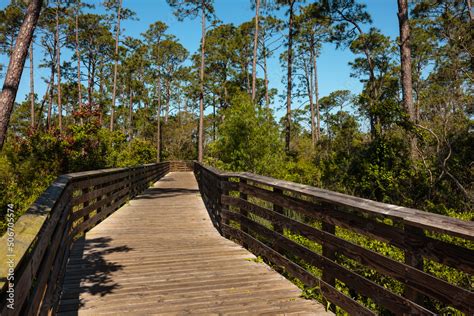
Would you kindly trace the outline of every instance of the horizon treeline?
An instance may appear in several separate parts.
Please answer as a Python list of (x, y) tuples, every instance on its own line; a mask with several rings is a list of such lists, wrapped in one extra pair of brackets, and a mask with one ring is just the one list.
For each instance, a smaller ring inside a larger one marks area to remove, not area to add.
[[(309, 1), (297, 0), (257, 0), (248, 2), (256, 16), (240, 25), (220, 21), (210, 0), (170, 0), (158, 4), (171, 6), (178, 21), (192, 18), (202, 31), (200, 48), (190, 53), (162, 20), (145, 27), (139, 37), (131, 37), (123, 27), (123, 20), (139, 19), (130, 2), (119, 0), (92, 2), (77, 0), (57, 0), (43, 3), (31, 44), (27, 42), (26, 71), (22, 79), (30, 82), (30, 92), (24, 100), (20, 95), (0, 122), (8, 122), (0, 159), (0, 208), (14, 201), (22, 211), (61, 173), (177, 159), (196, 159), (223, 169), (258, 173), (381, 201), (472, 220), (474, 163), (472, 116), (474, 107), (473, 79), (474, 61), (473, 13), (470, 0), (398, 0), (398, 13), (400, 34), (396, 39), (387, 36), (373, 24), (367, 6), (356, 0)], [(318, 85), (326, 76), (317, 70), (322, 46), (328, 43), (352, 53), (351, 75), (363, 84), (363, 91), (335, 90), (324, 96), (320, 95)], [(28, 8), (24, 1), (13, 1), (0, 12), (0, 52), (9, 59), (15, 52), (15, 44)], [(270, 88), (268, 63), (271, 58), (279, 58), (283, 71), (280, 75), (285, 91)], [(47, 88), (41, 95), (36, 89), (35, 72), (48, 74), (41, 79)], [(275, 117), (277, 99), (283, 100), (285, 113), (281, 120)], [(3, 76), (9, 65), (1, 65)]]

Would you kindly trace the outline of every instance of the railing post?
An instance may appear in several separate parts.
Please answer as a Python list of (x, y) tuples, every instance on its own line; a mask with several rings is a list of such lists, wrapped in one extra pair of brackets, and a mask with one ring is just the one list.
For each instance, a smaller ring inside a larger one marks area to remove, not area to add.
[[(248, 200), (248, 195), (240, 190), (239, 191), (239, 195), (240, 199), (244, 200)], [(245, 209), (241, 208), (240, 207), (240, 212), (243, 216), (247, 217), (248, 216), (248, 212)], [(241, 178), (239, 180), (240, 183), (247, 184), (247, 179)], [(247, 229), (241, 227), (241, 229), (245, 232), (247, 232)], [(242, 224), (241, 225), (242, 227)]]
[[(244, 194), (240, 188), (239, 191), (239, 198), (247, 201), (248, 200), (248, 196), (245, 192)], [(240, 225), (240, 229), (245, 233), (249, 233), (248, 228), (241, 220)], [(239, 210), (242, 216), (246, 217), (247, 219), (248, 215), (248, 211), (243, 208), (240, 208)], [(246, 184), (248, 183), (247, 179), (240, 177), (239, 180), (240, 183)], [(245, 243), (242, 243), (243, 247), (247, 248), (249, 246)]]
[[(228, 191), (224, 190), (223, 185), (224, 179), (218, 176), (216, 176), (217, 182), (218, 182), (217, 189), (217, 197), (216, 216), (221, 235), (223, 234), (222, 227), (222, 219), (221, 212), (223, 207), (222, 200), (222, 196), (224, 195), (228, 195)], [(227, 220), (224, 224), (228, 224)]]
[[(90, 193), (90, 189), (91, 188), (87, 187), (81, 190), (82, 194), (83, 195), (88, 193), (89, 191)], [(90, 218), (89, 213), (85, 215), (84, 214), (83, 221), (83, 222), (87, 221)], [(87, 201), (83, 202), (83, 208), (87, 207), (90, 203), (88, 199)], [(85, 234), (87, 230), (85, 230), (84, 232)]]
[(130, 199), (134, 197), (135, 195), (135, 189), (133, 185), (133, 183), (135, 179), (135, 169), (136, 168), (132, 167), (128, 169), (129, 177), (129, 197)]
[[(423, 236), (424, 234), (423, 229), (405, 224), (404, 226), (405, 242), (408, 247), (407, 248), (404, 253), (405, 255), (405, 264), (409, 265), (419, 270), (424, 271), (424, 266), (423, 259), (422, 255), (418, 253), (415, 240), (420, 238), (415, 238), (418, 236)], [(412, 288), (407, 285), (405, 285), (403, 296), (408, 299), (422, 306), (423, 300), (423, 296), (419, 292)]]
[[(322, 252), (323, 256), (333, 261), (336, 259), (334, 247), (331, 246), (323, 242), (322, 247)], [(326, 269), (322, 271), (322, 280), (334, 287), (335, 287), (335, 278), (333, 274), (329, 271)], [(325, 221), (322, 221), (322, 230), (330, 234), (334, 235), (335, 233), (335, 225), (329, 223)], [(335, 312), (336, 312), (335, 306), (332, 304), (330, 304), (329, 309), (330, 311)]]
[[(284, 227), (276, 223), (273, 223), (274, 231), (278, 233), (283, 235), (284, 231)], [(273, 211), (278, 213), (281, 214), (284, 212), (283, 207), (277, 204), (273, 203)], [(283, 191), (281, 189), (277, 188), (274, 187), (273, 190), (274, 193), (278, 194), (283, 195)]]

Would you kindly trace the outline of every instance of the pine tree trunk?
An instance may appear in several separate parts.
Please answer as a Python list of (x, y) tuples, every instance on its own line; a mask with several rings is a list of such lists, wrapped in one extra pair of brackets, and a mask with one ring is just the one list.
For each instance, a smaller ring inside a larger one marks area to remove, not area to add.
[[(400, 36), (401, 73), (401, 81), (403, 96), (403, 104), (405, 109), (408, 114), (410, 122), (415, 123), (416, 119), (416, 115), (413, 103), (413, 93), (412, 78), (411, 59), (410, 30), (408, 16), (408, 4), (407, 0), (398, 0), (398, 13)], [(410, 148), (412, 158), (415, 158), (416, 154), (416, 138), (411, 135)]]
[(61, 74), (60, 55), (60, 51), (59, 28), (59, 2), (57, 2), (56, 15), (56, 31), (55, 35), (56, 39), (55, 41), (57, 46), (56, 51), (56, 56), (57, 78), (57, 94), (58, 114), (58, 125), (60, 133), (62, 133), (62, 109), (61, 82)]
[(214, 142), (216, 139), (216, 102), (214, 99), (213, 106), (213, 131), (212, 129), (213, 134), (212, 138)]
[(92, 93), (93, 93), (92, 89), (93, 90), (92, 86), (93, 86), (92, 67), (92, 62), (93, 57), (91, 53), (89, 55), (89, 60), (87, 72), (88, 82), (88, 104), (87, 106), (88, 110), (91, 110), (92, 106), (93, 98)]
[(310, 51), (310, 58), (307, 65), (305, 61), (305, 77), (307, 85), (307, 91), (309, 96), (310, 108), (311, 132), (312, 146), (314, 149), (316, 142), (315, 119), (315, 115), (313, 95), (313, 91), (314, 81), (313, 72), (314, 70), (312, 65), (313, 57), (313, 51), (311, 46)]
[(32, 41), (30, 45), (29, 57), (30, 65), (30, 117), (31, 121), (30, 123), (31, 129), (35, 129), (35, 99), (34, 78), (34, 61), (33, 63), (34, 58), (33, 41)]
[(263, 54), (264, 72), (264, 76), (265, 94), (265, 103), (267, 108), (271, 107), (270, 106), (269, 91), (269, 84), (268, 75), (266, 49), (265, 43), (263, 43)]
[(161, 162), (161, 80), (160, 75), (158, 75), (157, 84), (157, 88), (156, 86), (157, 92), (158, 105), (157, 114), (157, 162)]
[(98, 105), (99, 117), (99, 125), (102, 126), (103, 122), (103, 108), (105, 92), (105, 87), (104, 72), (104, 68), (103, 59), (101, 59), (100, 70), (100, 79), (99, 88), (100, 100)]
[(128, 123), (129, 127), (128, 133), (129, 135), (129, 139), (131, 142), (132, 138), (133, 128), (132, 128), (133, 110), (133, 94), (130, 88), (129, 93), (129, 120), (128, 118), (129, 124)]
[(204, 76), (205, 54), (205, 0), (202, 0), (201, 5), (202, 14), (201, 19), (202, 32), (201, 53), (201, 58), (200, 81), (200, 105), (199, 112), (200, 110), (199, 121), (199, 125), (198, 148), (198, 163), (203, 161), (204, 137)]
[(122, 4), (123, 0), (120, 0), (120, 4), (118, 9), (117, 20), (116, 34), (115, 41), (115, 53), (114, 72), (113, 83), (112, 102), (111, 106), (110, 123), (110, 130), (113, 131), (114, 127), (114, 115), (116, 96), (117, 75), (118, 59), (118, 46), (119, 42), (120, 26), (121, 12)]
[(29, 48), (40, 13), (42, 4), (42, 0), (31, 0), (28, 6), (25, 18), (20, 28), (15, 45), (11, 55), (1, 94), (0, 95), (0, 150), (2, 149), (6, 138), (8, 127), (20, 81)]
[(258, 42), (259, 22), (259, 18), (260, 0), (256, 0), (255, 22), (254, 46), (253, 49), (253, 59), (252, 80), (252, 101), (255, 101), (256, 93), (256, 77), (257, 55)]
[(39, 129), (42, 125), (42, 123), (44, 106), (47, 101), (49, 95), (50, 87), (50, 83), (48, 83), (44, 96), (43, 96), (41, 104), (38, 111), (38, 114), (35, 126), (37, 126)]
[(317, 53), (313, 46), (312, 56), (313, 58), (313, 64), (314, 86), (315, 102), (316, 108), (316, 128), (315, 139), (317, 143), (320, 139), (320, 130), (321, 126), (320, 119), (320, 114), (319, 93), (319, 83), (317, 71)]
[(96, 60), (94, 60), (91, 64), (91, 75), (90, 90), (91, 94), (89, 107), (89, 111), (91, 111), (91, 112), (95, 109), (94, 102), (94, 80), (96, 76)]
[(171, 84), (170, 79), (167, 79), (166, 82), (166, 103), (165, 112), (164, 123), (167, 124), (168, 122), (169, 113), (170, 101), (170, 96), (171, 98), (170, 91), (170, 86)]
[(292, 81), (293, 47), (292, 49), (293, 43), (293, 26), (294, 4), (294, 0), (291, 0), (289, 12), (288, 40), (287, 68), (287, 102), (286, 125), (285, 148), (288, 153), (290, 149), (291, 127), (291, 113), (292, 91)]
[(80, 0), (77, 0), (76, 14), (75, 19), (75, 46), (77, 62), (78, 94), (78, 103), (80, 115), (80, 124), (83, 125), (83, 112), (82, 95), (81, 74), (81, 57), (79, 47), (79, 24), (78, 20), (79, 16)]
[[(50, 131), (52, 127), (52, 111), (54, 96), (54, 91), (55, 71), (55, 66), (54, 57), (52, 57), (51, 72), (50, 77), (50, 82), (49, 99), (47, 115), (47, 130)], [(53, 55), (51, 56), (55, 56), (55, 48), (53, 49)]]

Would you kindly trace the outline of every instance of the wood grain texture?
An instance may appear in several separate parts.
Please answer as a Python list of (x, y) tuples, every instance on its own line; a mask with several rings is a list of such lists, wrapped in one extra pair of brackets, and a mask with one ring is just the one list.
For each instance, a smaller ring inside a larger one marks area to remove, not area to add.
[(319, 303), (300, 298), (300, 290), (285, 278), (262, 263), (253, 262), (254, 255), (233, 242), (222, 237), (211, 224), (192, 172), (172, 172), (110, 216), (74, 244), (70, 254), (63, 283), (63, 289), (58, 309), (58, 314), (93, 315), (187, 313), (260, 314), (264, 313), (273, 314), (293, 313), (300, 314), (326, 314), (324, 307)]
[(406, 223), (410, 225), (435, 232), (444, 233), (470, 240), (474, 240), (474, 222), (464, 221), (454, 218), (400, 206), (383, 203), (357, 197), (305, 185), (253, 174), (249, 173), (238, 173), (239, 177), (256, 183), (307, 196), (322, 202), (327, 202), (331, 204), (346, 207), (376, 216), (381, 216)]

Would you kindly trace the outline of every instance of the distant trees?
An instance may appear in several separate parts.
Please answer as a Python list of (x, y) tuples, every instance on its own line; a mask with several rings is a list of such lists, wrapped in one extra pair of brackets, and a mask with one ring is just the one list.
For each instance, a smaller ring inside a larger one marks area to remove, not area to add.
[(205, 56), (206, 23), (207, 20), (211, 20), (214, 15), (213, 0), (167, 0), (168, 4), (175, 9), (175, 14), (179, 20), (182, 20), (189, 17), (195, 19), (199, 14), (201, 17), (201, 53), (200, 76), (199, 115), (199, 124), (198, 147), (198, 162), (203, 162), (204, 144), (204, 78)]

